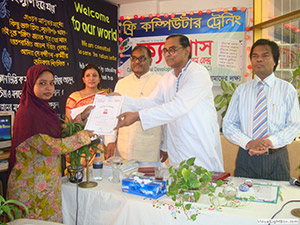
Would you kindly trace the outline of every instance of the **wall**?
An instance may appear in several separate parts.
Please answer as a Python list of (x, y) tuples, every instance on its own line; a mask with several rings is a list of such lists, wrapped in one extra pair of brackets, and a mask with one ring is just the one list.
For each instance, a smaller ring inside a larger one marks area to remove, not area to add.
[(65, 110), (65, 106), (67, 98), (73, 91), (77, 91), (83, 87), (81, 76), (81, 72), (84, 66), (89, 63), (99, 66), (101, 70), (101, 88), (111, 92), (117, 81), (117, 60), (118, 48), (117, 41), (118, 7), (105, 2), (101, 2), (76, 0), (67, 1), (53, 0), (49, 4), (42, 0), (40, 4), (35, 4), (35, 1), (5, 1), (0, 2), (0, 53), (1, 57), (0, 62), (0, 110), (7, 111), (17, 111), (20, 101), (22, 89), (25, 81), (26, 70), (33, 65), (39, 64), (48, 66), (55, 73), (55, 92), (49, 103), (60, 117), (64, 118)]
[[(134, 14), (140, 16), (142, 15), (147, 16), (151, 14), (155, 15), (157, 13), (179, 13), (193, 11), (196, 13), (200, 10), (204, 11), (208, 9), (215, 10), (213, 9), (219, 8), (223, 9), (224, 8), (232, 9), (232, 7), (242, 8), (240, 7), (253, 8), (253, 0), (242, 0), (244, 1), (236, 0), (188, 0), (184, 1), (184, 5), (182, 0), (167, 0), (165, 1), (142, 1), (138, 3), (125, 4), (121, 4), (119, 10), (119, 16), (123, 16), (125, 17), (129, 16), (132, 18)], [(218, 86), (214, 86), (213, 89), (214, 97), (221, 92), (221, 88)], [(221, 112), (219, 112), (218, 115), (219, 124), (221, 124), (221, 115), (220, 117)]]
[(136, 14), (140, 16), (141, 15), (147, 16), (148, 14), (165, 13), (179, 13), (192, 11), (196, 12), (200, 10), (212, 9), (221, 8), (226, 8), (230, 9), (234, 6), (238, 8), (240, 7), (244, 7), (248, 8), (253, 7), (253, 0), (242, 0), (244, 1), (236, 0), (209, 0), (211, 1), (203, 0), (190, 0), (184, 1), (184, 5), (182, 0), (169, 0), (165, 1), (140, 1), (139, 3), (125, 4), (120, 4), (120, 16), (132, 16)]

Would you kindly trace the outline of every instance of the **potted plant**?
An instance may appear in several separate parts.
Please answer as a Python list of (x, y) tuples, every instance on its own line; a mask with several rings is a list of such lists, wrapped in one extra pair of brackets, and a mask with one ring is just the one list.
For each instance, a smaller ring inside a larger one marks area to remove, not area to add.
[(28, 209), (22, 202), (15, 200), (5, 200), (0, 194), (0, 225), (6, 225), (6, 223), (4, 221), (7, 219), (11, 221), (20, 216), (20, 208), (23, 212), (24, 210), (27, 215), (29, 213)]
[[(69, 153), (70, 163), (71, 164), (67, 167), (68, 171), (68, 177), (70, 181), (74, 183), (78, 183), (82, 181), (83, 177), (84, 165), (81, 164), (81, 158), (88, 158), (93, 155), (90, 151), (90, 146), (93, 150), (95, 154), (97, 151), (97, 144), (92, 144), (94, 145), (86, 145), (75, 151)], [(63, 120), (62, 121), (64, 122), (63, 126), (62, 137), (67, 137), (71, 136), (80, 131), (84, 128), (82, 124), (73, 121), (67, 120), (69, 121)], [(88, 161), (87, 164), (88, 166)]]
[[(190, 220), (196, 220), (197, 214), (188, 215), (187, 212), (191, 207), (191, 202), (198, 202), (200, 198), (201, 194), (206, 194), (210, 195), (216, 191), (216, 187), (212, 185), (212, 176), (213, 172), (209, 172), (204, 168), (200, 166), (194, 165), (195, 157), (180, 162), (179, 167), (175, 169), (173, 165), (169, 169), (169, 175), (172, 181), (171, 181), (170, 185), (168, 181), (168, 187), (167, 196), (170, 196), (175, 203), (175, 206), (182, 207), (183, 210), (189, 221)], [(224, 183), (220, 180), (216, 182), (216, 186), (220, 186)]]
[(222, 94), (218, 94), (214, 99), (214, 103), (218, 106), (216, 106), (216, 110), (219, 111), (223, 108), (225, 107), (225, 109), (221, 114), (221, 115), (223, 119), (225, 115), (229, 105), (231, 99), (233, 94), (236, 89), (238, 85), (237, 84), (233, 82), (229, 82), (222, 80), (221, 81), (221, 87), (223, 91), (223, 93)]
[(294, 58), (290, 63), (294, 66), (293, 76), (293, 80), (292, 83), (296, 90), (297, 90), (299, 102), (300, 102), (300, 53), (298, 52), (294, 53), (295, 57)]

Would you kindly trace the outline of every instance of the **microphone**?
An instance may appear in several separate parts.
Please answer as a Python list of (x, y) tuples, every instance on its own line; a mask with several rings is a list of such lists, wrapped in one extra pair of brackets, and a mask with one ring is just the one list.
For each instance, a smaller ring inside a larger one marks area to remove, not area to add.
[(101, 144), (105, 143), (104, 142), (104, 136), (100, 135), (102, 136), (99, 136), (100, 145)]
[(295, 178), (290, 178), (289, 183), (291, 184), (289, 185), (294, 185), (300, 187), (300, 181), (299, 181)]
[(104, 137), (102, 136), (98, 136), (96, 135), (92, 137), (91, 140), (91, 141), (90, 145), (99, 144), (103, 144), (104, 142)]

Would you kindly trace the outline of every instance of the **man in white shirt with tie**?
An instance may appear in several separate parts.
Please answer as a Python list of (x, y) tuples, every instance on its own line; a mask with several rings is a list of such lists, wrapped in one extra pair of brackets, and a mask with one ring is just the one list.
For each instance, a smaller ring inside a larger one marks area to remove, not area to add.
[(178, 164), (182, 161), (192, 157), (196, 157), (195, 164), (203, 167), (210, 171), (224, 171), (223, 164), (219, 130), (217, 119), (217, 114), (214, 106), (212, 90), (212, 82), (208, 72), (203, 66), (196, 63), (191, 60), (191, 48), (189, 39), (185, 36), (180, 34), (174, 34), (167, 37), (162, 52), (166, 61), (167, 65), (174, 69), (164, 75), (158, 85), (148, 98), (132, 98), (124, 96), (123, 113), (119, 117), (119, 121), (117, 128), (130, 125), (136, 121), (140, 120), (144, 130), (161, 125), (165, 125), (164, 136), (164, 143), (162, 155), (162, 162), (168, 157), (171, 164)]
[(260, 39), (254, 43), (251, 49), (250, 56), (253, 70), (256, 75), (252, 81), (239, 85), (233, 95), (228, 109), (223, 121), (223, 131), (226, 138), (230, 141), (240, 146), (236, 162), (235, 176), (275, 180), (289, 180), (290, 176), (290, 168), (287, 148), (286, 145), (291, 143), (300, 129), (300, 113), (297, 92), (291, 84), (274, 76), (274, 72), (277, 66), (279, 57), (279, 47), (275, 42), (265, 39)]

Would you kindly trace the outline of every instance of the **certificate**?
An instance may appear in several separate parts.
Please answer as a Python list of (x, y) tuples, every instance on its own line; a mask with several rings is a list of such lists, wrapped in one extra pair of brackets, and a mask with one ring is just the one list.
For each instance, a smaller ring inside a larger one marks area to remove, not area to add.
[(90, 130), (94, 131), (95, 134), (100, 135), (113, 135), (114, 133), (114, 128), (116, 127), (117, 123), (118, 122), (117, 117), (120, 113), (122, 105), (123, 100), (123, 96), (114, 96), (96, 95), (93, 104), (95, 107), (91, 112), (88, 118), (85, 128), (85, 130)]

